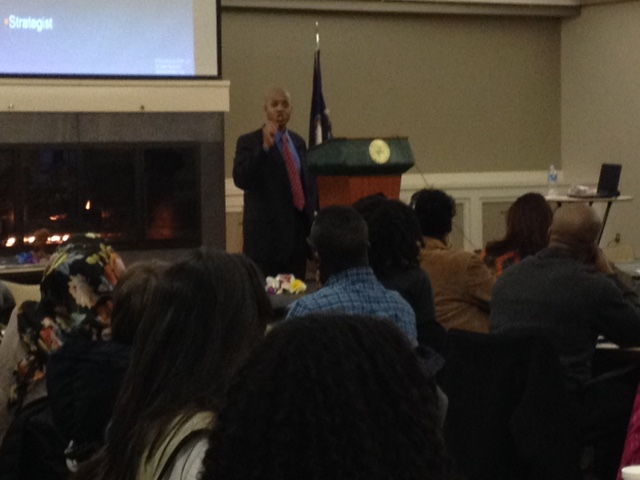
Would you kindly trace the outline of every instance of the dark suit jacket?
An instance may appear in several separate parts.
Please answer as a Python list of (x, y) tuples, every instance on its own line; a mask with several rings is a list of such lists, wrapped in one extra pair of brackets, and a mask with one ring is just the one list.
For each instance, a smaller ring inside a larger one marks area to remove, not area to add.
[[(264, 265), (271, 265), (289, 257), (294, 248), (296, 219), (299, 215), (294, 206), (290, 183), (284, 159), (276, 144), (266, 153), (262, 147), (263, 139), (262, 128), (238, 138), (233, 173), (234, 185), (244, 190), (244, 252), (264, 270)], [(305, 213), (307, 217), (306, 234), (308, 233), (314, 214), (318, 207), (317, 187), (315, 177), (308, 170), (306, 160), (306, 146), (304, 140), (294, 132), (288, 131), (301, 161), (302, 182), (306, 199)], [(264, 271), (266, 276), (277, 272)]]

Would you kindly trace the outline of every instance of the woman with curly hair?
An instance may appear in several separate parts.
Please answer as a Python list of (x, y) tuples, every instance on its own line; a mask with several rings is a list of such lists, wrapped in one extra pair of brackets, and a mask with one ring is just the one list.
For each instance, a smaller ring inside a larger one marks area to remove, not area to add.
[(113, 412), (111, 424), (107, 431), (105, 447), (92, 459), (83, 464), (74, 478), (97, 480), (189, 480), (197, 478), (207, 443), (208, 433), (224, 400), (231, 377), (252, 349), (263, 338), (270, 307), (263, 281), (256, 267), (247, 257), (218, 251), (198, 250), (185, 259), (169, 267), (159, 279), (134, 341), (131, 362)]
[(507, 212), (506, 222), (507, 232), (502, 240), (493, 241), (488, 243), (481, 255), (486, 264), (495, 272), (496, 276), (500, 276), (506, 268), (519, 262), (526, 257), (535, 254), (548, 245), (548, 232), (553, 216), (552, 210), (545, 198), (539, 193), (530, 192), (519, 197), (510, 207)]
[(437, 422), (438, 407), (433, 385), (427, 379), (407, 339), (396, 326), (381, 318), (324, 314), (302, 317), (275, 327), (238, 374), (230, 390), (226, 405), (217, 418), (205, 459), (202, 480), (288, 480), (341, 479), (358, 480), (407, 479), (435, 480), (452, 478), (452, 465), (445, 453)]

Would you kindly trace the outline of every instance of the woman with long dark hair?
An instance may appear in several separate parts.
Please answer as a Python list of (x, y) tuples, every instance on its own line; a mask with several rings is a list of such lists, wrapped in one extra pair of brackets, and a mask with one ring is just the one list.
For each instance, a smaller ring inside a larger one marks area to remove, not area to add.
[(198, 250), (187, 259), (171, 266), (160, 278), (136, 336), (130, 366), (116, 404), (104, 447), (97, 456), (82, 466), (75, 478), (98, 480), (195, 479), (200, 469), (201, 459), (207, 446), (207, 435), (224, 400), (230, 379), (249, 352), (263, 337), (270, 306), (260, 274), (254, 264), (247, 257), (216, 251)]
[[(119, 278), (113, 293), (113, 309), (107, 303), (104, 307), (111, 311), (109, 326), (103, 328), (99, 341), (78, 340), (67, 342), (57, 351), (51, 355), (47, 363), (47, 389), (54, 425), (64, 440), (67, 465), (73, 472), (77, 469), (77, 465), (91, 457), (104, 443), (104, 433), (112, 414), (113, 407), (130, 361), (131, 349), (137, 329), (150, 301), (153, 290), (160, 276), (169, 265), (156, 261), (137, 263), (127, 268)], [(103, 342), (102, 338), (107, 331), (109, 339)]]
[(500, 240), (489, 242), (483, 251), (481, 256), (485, 262), (494, 272), (499, 277), (507, 267), (517, 263), (529, 255), (533, 255), (548, 245), (548, 233), (553, 215), (552, 210), (545, 198), (539, 193), (530, 192), (519, 197), (510, 207), (507, 212), (506, 222), (507, 232), (504, 238)]
[(446, 454), (438, 423), (438, 405), (433, 384), (429, 382), (407, 338), (395, 325), (384, 319), (338, 314), (319, 314), (299, 318), (276, 326), (238, 374), (230, 390), (227, 403), (217, 418), (205, 459), (202, 480), (312, 480), (316, 479), (385, 480), (390, 478), (408, 480), (439, 480), (452, 478), (452, 464)]

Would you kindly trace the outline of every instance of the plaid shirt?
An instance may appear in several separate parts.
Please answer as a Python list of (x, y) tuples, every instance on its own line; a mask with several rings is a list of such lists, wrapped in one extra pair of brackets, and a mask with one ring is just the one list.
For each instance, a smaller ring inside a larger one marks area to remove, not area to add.
[(387, 289), (378, 281), (370, 267), (358, 267), (349, 269), (331, 277), (321, 289), (294, 302), (291, 306), (287, 315), (287, 319), (313, 313), (334, 311), (349, 314), (375, 316), (389, 319), (394, 323), (416, 344), (416, 324), (414, 311), (408, 303), (395, 291)]

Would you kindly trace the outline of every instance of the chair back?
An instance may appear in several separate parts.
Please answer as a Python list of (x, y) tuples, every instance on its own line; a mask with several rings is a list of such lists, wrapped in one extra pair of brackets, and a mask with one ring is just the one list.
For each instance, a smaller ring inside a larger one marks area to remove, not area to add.
[(450, 402), (444, 429), (446, 445), (462, 474), (469, 480), (514, 480), (518, 479), (563, 480), (576, 478), (579, 472), (580, 447), (578, 421), (575, 405), (565, 389), (557, 353), (549, 340), (539, 337), (483, 334), (463, 331), (450, 330), (448, 334), (446, 362), (442, 376), (442, 387)]

